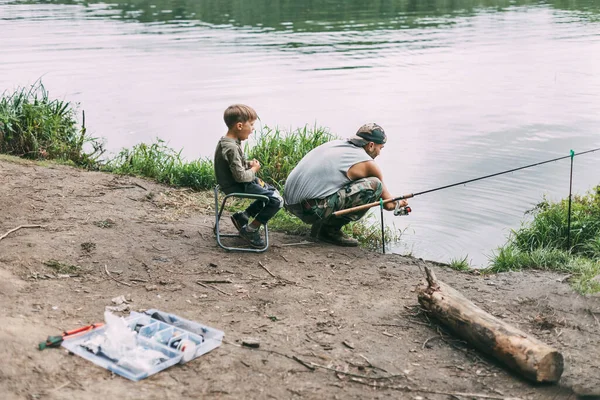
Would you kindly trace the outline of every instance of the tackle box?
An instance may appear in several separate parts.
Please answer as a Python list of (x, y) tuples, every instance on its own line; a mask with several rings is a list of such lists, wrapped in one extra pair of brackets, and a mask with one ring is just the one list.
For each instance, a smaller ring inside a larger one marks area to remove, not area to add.
[[(134, 362), (129, 362), (113, 358), (102, 352), (100, 345), (92, 350), (90, 344), (101, 343), (106, 331), (106, 325), (84, 334), (64, 340), (61, 345), (69, 351), (117, 374), (134, 381), (138, 381), (178, 363), (184, 363), (196, 358), (220, 346), (224, 335), (222, 331), (164, 312), (154, 309), (142, 313), (132, 312), (129, 316), (124, 318), (127, 325), (135, 334), (136, 346), (133, 353), (150, 359), (149, 363), (142, 368)], [(152, 357), (145, 357), (148, 353)]]

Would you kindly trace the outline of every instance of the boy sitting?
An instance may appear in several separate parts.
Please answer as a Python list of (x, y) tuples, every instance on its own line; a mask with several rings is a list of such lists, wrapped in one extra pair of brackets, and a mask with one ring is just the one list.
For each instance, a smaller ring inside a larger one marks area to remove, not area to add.
[[(265, 244), (259, 232), (260, 224), (266, 224), (278, 211), (283, 205), (283, 199), (275, 188), (255, 176), (261, 167), (259, 161), (255, 159), (247, 161), (240, 143), (247, 139), (254, 130), (254, 124), (258, 117), (256, 111), (250, 107), (239, 103), (228, 107), (224, 113), (224, 121), (228, 128), (226, 135), (219, 140), (215, 151), (214, 164), (216, 179), (221, 189), (225, 194), (236, 193), (246, 193), (264, 195), (270, 199), (265, 206), (261, 200), (256, 200), (244, 211), (235, 213), (231, 218), (233, 223), (240, 233), (241, 237), (250, 243), (253, 247), (262, 248)], [(249, 223), (250, 217), (255, 218)]]

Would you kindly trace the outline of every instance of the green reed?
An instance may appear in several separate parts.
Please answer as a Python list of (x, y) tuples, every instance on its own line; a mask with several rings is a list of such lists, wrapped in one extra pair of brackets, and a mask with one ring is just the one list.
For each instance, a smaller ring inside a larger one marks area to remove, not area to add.
[[(40, 81), (28, 88), (18, 88), (12, 93), (4, 92), (0, 98), (0, 153), (8, 154), (36, 160), (51, 159), (72, 163), (78, 166), (93, 167), (97, 159), (103, 152), (101, 143), (95, 139), (87, 136), (85, 128), (78, 127), (76, 117), (76, 106), (68, 101), (51, 99), (48, 92)], [(85, 144), (90, 144), (93, 149), (91, 153), (84, 150)]]
[(490, 267), (484, 271), (493, 273), (514, 270), (533, 269), (550, 270), (572, 274), (574, 285), (578, 291), (587, 292), (600, 290), (600, 283), (590, 280), (600, 274), (600, 187), (599, 185), (585, 195), (581, 196), (573, 196), (571, 207), (571, 230), (569, 239), (568, 224), (568, 198), (557, 202), (550, 202), (545, 199), (528, 213), (533, 215), (533, 220), (523, 224), (519, 229), (512, 232), (506, 244), (498, 249), (492, 256)]

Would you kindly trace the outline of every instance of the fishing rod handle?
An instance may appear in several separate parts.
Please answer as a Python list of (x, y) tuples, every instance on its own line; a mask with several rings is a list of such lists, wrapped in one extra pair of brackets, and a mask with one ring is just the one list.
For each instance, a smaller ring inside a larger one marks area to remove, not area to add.
[[(375, 202), (374, 202), (354, 207), (337, 211), (332, 214), (337, 217), (340, 216), (345, 215), (350, 213), (362, 211), (380, 205), (379, 201)], [(389, 202), (393, 201), (393, 199), (383, 200), (383, 204), (389, 203)]]
[(390, 199), (385, 200), (381, 203), (380, 201), (370, 203), (354, 207), (337, 211), (332, 214), (337, 217), (351, 213), (356, 212), (362, 211), (373, 207), (378, 206), (381, 204), (386, 204), (390, 202), (406, 199), (413, 197), (413, 193), (409, 194)]

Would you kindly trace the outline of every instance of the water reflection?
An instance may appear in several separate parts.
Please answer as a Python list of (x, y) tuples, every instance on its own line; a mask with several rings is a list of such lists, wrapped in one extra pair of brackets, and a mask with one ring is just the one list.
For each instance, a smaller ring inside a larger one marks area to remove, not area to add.
[(382, 0), (365, 2), (364, 0), (281, 0), (277, 1), (269, 0), (130, 0), (123, 2), (56, 0), (26, 1), (21, 3), (84, 5), (90, 17), (138, 21), (144, 23), (178, 23), (192, 27), (194, 21), (221, 27), (251, 28), (266, 31), (319, 32), (389, 30), (433, 27), (452, 24), (455, 17), (471, 16), (485, 9), (488, 12), (501, 12), (521, 7), (534, 7), (549, 6), (559, 10), (584, 11), (583, 17), (598, 21), (600, 10), (600, 2), (593, 0), (450, 0)]

